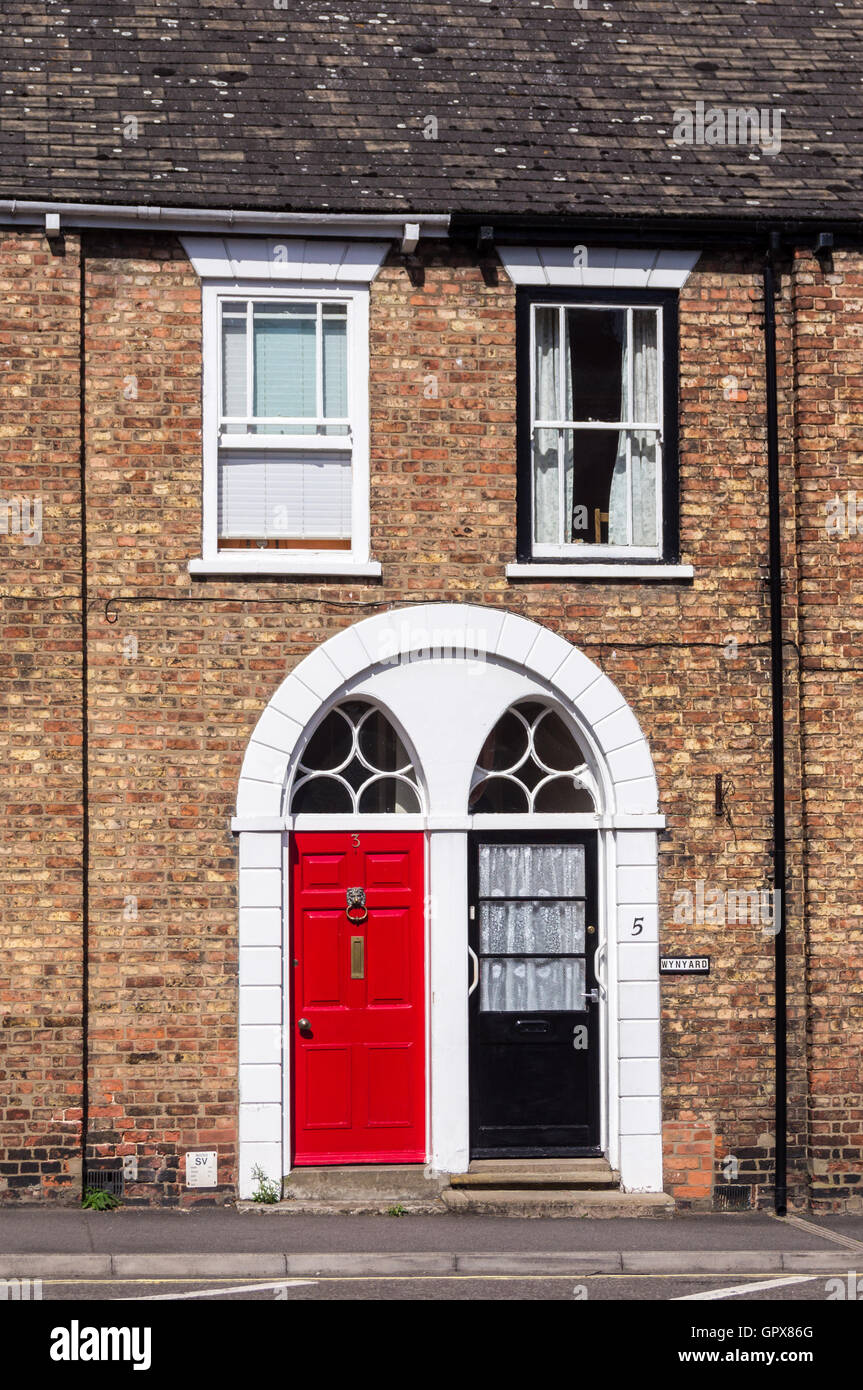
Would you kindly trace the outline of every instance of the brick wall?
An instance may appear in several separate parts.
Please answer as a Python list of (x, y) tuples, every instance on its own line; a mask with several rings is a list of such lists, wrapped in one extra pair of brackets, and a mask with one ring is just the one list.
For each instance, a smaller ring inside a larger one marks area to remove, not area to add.
[[(768, 924), (679, 921), (681, 890), (760, 889), (770, 883), (771, 795), (766, 473), (760, 266), (730, 254), (703, 257), (681, 297), (681, 533), (683, 558), (697, 566), (694, 584), (510, 583), (503, 573), (515, 544), (514, 290), (501, 272), (492, 284), (470, 255), (445, 250), (424, 257), (422, 283), (412, 283), (398, 256), (383, 268), (371, 297), (372, 553), (383, 565), (382, 583), (190, 581), (185, 563), (200, 550), (200, 295), (198, 281), (172, 237), (87, 234), (86, 284), (89, 666), (91, 1158), (138, 1160), (133, 1197), (184, 1201), (180, 1157), (188, 1147), (218, 1149), (221, 1187), (208, 1200), (232, 1193), (236, 1158), (236, 852), (228, 824), (244, 748), (261, 710), (284, 675), (323, 640), (365, 615), (410, 600), (453, 598), (504, 606), (560, 633), (595, 658), (631, 704), (651, 744), (667, 823), (660, 861), (662, 950), (711, 954), (710, 977), (664, 981), (663, 1082), (669, 1158), (667, 1181), (683, 1202), (708, 1203), (727, 1153), (739, 1158), (740, 1177), (762, 1199), (772, 1151), (773, 938)], [(825, 927), (804, 926), (800, 708), (815, 697), (788, 661), (789, 970), (792, 1187), (805, 1191), (807, 1099), (805, 953)], [(40, 316), (40, 340), (54, 315), (68, 327), (69, 411), (36, 395), (48, 370), (39, 357), (19, 429), (31, 454), (45, 450), (32, 430), (60, 429), (51, 448), (77, 478), (77, 268), (74, 245), (57, 261), (39, 239), (9, 238), (0, 272), (52, 306)], [(68, 708), (70, 739), (80, 696), (75, 509), (39, 553), (53, 589), (61, 588), (55, 558), (70, 550), (70, 577), (66, 599), (50, 601), (28, 569), (34, 627), (21, 652), (37, 665), (31, 689), (52, 689), (51, 717)], [(44, 883), (24, 882), (18, 921), (40, 1010), (47, 1011), (46, 955), (32, 925), (80, 888), (73, 796), (62, 870), (49, 866), (60, 820), (33, 769), (24, 774), (31, 843)], [(791, 461), (804, 436), (803, 401), (789, 394), (805, 349), (820, 361), (816, 321), (807, 340), (786, 281), (779, 307), (787, 630), (799, 633), (795, 545), (800, 519)], [(854, 1092), (851, 1064), (837, 1054), (821, 1112), (811, 1099), (820, 1135), (847, 1135), (845, 1171), (860, 1170), (860, 1128), (848, 1130), (838, 1091)], [(26, 736), (31, 755), (40, 759), (65, 736), (37, 722)], [(68, 969), (80, 966), (80, 920), (70, 920)], [(813, 1017), (814, 1058), (820, 1029), (839, 1044), (830, 1010)], [(714, 776), (725, 778), (727, 814), (714, 813)], [(14, 998), (21, 984), (12, 963), (0, 976)], [(809, 972), (826, 989), (829, 952)], [(16, 270), (24, 244), (41, 261)], [(57, 759), (75, 786), (75, 760)], [(12, 395), (4, 400), (4, 420), (16, 420)], [(10, 1151), (22, 1135), (12, 1111)], [(826, 725), (838, 708), (822, 700)], [(816, 803), (832, 783), (823, 775)], [(56, 649), (58, 631), (73, 645)]]
[(859, 751), (863, 722), (863, 506), (857, 530), (857, 497), (863, 501), (863, 444), (860, 433), (863, 386), (860, 369), (863, 334), (863, 266), (859, 257), (838, 252), (825, 274), (812, 255), (797, 256), (792, 289), (794, 312), (794, 363), (799, 388), (795, 419), (799, 483), (798, 537), (800, 558), (803, 746), (806, 770), (805, 778), (808, 979), (810, 1016), (809, 1113), (811, 1193), (818, 1208), (863, 1210), (863, 1068), (863, 903), (860, 889), (863, 860), (863, 795), (859, 771)]
[(47, 1195), (60, 1200), (75, 1197), (79, 1177), (82, 1056), (82, 851), (80, 540), (78, 421), (79, 370), (78, 245), (74, 236), (52, 250), (42, 237), (5, 232), (0, 237), (0, 370), (3, 386), (0, 420), (0, 596), (3, 778), (0, 826), (0, 911), (2, 918), (0, 985), (0, 1199)]

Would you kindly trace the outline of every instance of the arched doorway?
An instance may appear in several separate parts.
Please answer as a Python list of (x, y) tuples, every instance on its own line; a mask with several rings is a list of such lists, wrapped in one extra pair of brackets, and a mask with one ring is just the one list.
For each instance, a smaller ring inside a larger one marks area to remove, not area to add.
[[(241, 1193), (251, 1192), (251, 1167), (257, 1163), (273, 1178), (287, 1174), (295, 1150), (291, 1079), (298, 1034), (292, 1003), (292, 877), (299, 836), (328, 833), (357, 838), (398, 832), (421, 840), (424, 889), (422, 951), (424, 1158), (436, 1172), (464, 1172), (471, 1153), (471, 1019), (470, 890), (474, 845), (498, 839), (581, 845), (592, 856), (595, 900), (562, 893), (558, 941), (579, 949), (520, 952), (522, 974), (546, 981), (540, 1003), (580, 1004), (594, 986), (592, 1055), (596, 1062), (595, 1145), (619, 1170), (628, 1190), (661, 1191), (656, 832), (662, 825), (651, 758), (637, 721), (616, 687), (579, 651), (557, 635), (513, 614), (466, 605), (428, 604), (376, 616), (343, 631), (305, 659), (278, 689), (256, 727), (244, 761), (234, 826), (240, 837), (240, 1091)], [(314, 793), (313, 784), (333, 774), (347, 783), (336, 806)], [(334, 738), (342, 746), (323, 755), (330, 767), (310, 767), (316, 734), (319, 746)], [(564, 734), (576, 747), (579, 762), (560, 767)], [(579, 918), (595, 929), (595, 943), (571, 932)], [(520, 729), (529, 755), (506, 752)], [(348, 703), (354, 706), (351, 731), (339, 724)], [(362, 757), (377, 737), (390, 748)], [(348, 739), (357, 765), (347, 778)], [(501, 981), (509, 972), (498, 962), (493, 971)]]

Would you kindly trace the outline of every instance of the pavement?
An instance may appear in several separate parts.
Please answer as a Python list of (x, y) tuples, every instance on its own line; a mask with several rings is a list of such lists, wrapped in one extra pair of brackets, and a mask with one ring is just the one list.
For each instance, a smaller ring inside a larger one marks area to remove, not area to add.
[(863, 1216), (777, 1219), (767, 1213), (679, 1214), (661, 1221), (649, 1218), (555, 1219), (467, 1215), (285, 1216), (263, 1209), (250, 1212), (227, 1207), (171, 1211), (131, 1208), (107, 1212), (22, 1207), (0, 1209), (0, 1279), (240, 1279), (397, 1277), (620, 1275), (837, 1275), (863, 1267)]

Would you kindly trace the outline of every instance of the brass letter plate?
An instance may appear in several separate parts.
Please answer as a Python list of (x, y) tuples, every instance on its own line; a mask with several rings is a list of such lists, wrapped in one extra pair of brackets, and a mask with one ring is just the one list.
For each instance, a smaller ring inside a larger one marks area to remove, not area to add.
[(351, 946), (351, 966), (350, 979), (364, 979), (365, 972), (364, 953), (365, 940), (363, 936), (353, 936), (350, 938)]

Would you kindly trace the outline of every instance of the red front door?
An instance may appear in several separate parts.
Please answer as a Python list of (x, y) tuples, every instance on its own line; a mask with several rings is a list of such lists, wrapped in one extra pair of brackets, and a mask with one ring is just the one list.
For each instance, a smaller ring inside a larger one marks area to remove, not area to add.
[[(292, 844), (293, 945), (292, 958), (292, 1035), (295, 1165), (425, 1161), (423, 836), (421, 832), (361, 832), (295, 834)], [(348, 889), (362, 890), (350, 912), (353, 922), (348, 915)]]

